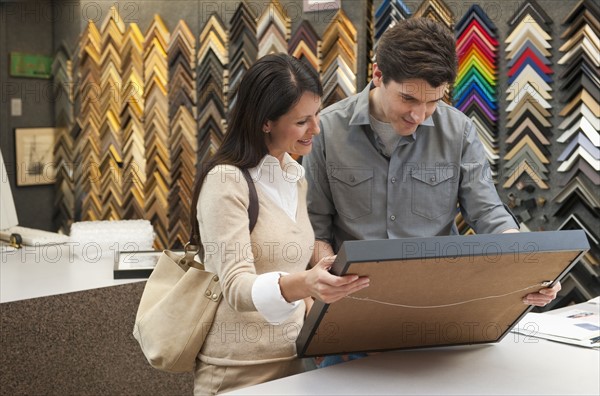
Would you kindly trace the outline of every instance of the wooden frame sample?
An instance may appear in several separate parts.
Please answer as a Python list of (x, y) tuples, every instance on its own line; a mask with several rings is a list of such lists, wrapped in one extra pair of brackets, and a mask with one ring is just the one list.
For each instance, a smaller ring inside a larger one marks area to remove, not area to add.
[(370, 277), (370, 286), (333, 304), (315, 302), (297, 338), (297, 351), (299, 357), (424, 347), (499, 342), (532, 307), (523, 304), (522, 298), (527, 294), (548, 286), (561, 279), (590, 247), (583, 230), (398, 239), (391, 240), (347, 241), (343, 244), (331, 269), (335, 275), (356, 274)]

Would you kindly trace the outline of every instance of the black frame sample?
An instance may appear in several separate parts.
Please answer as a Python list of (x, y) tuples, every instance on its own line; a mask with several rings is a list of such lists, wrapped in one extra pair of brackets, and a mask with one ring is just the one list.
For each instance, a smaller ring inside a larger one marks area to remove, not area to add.
[[(128, 260), (137, 260), (136, 255), (150, 255), (156, 258), (156, 262), (162, 253), (162, 251), (120, 251), (115, 257), (113, 272), (113, 279), (147, 279), (153, 271), (154, 267), (129, 267), (125, 268), (121, 267), (121, 255), (129, 256)], [(183, 253), (183, 250), (173, 250), (173, 252), (179, 253)], [(136, 263), (136, 261), (131, 261), (132, 263)]]
[(525, 295), (553, 284), (564, 277), (590, 247), (584, 231), (580, 230), (413, 238), (390, 240), (347, 241), (342, 245), (330, 271), (336, 275), (355, 274), (370, 277), (370, 286), (333, 304), (315, 301), (296, 341), (298, 356), (302, 357), (426, 347), (488, 343), (500, 341), (510, 330), (533, 307), (523, 304), (522, 299)]

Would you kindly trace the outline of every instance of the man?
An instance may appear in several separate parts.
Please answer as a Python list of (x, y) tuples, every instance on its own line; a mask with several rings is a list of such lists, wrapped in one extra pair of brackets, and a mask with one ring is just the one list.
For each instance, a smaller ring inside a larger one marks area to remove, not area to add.
[[(372, 83), (360, 93), (328, 107), (321, 112), (321, 134), (313, 138), (313, 150), (303, 161), (308, 182), (308, 212), (316, 235), (315, 259), (335, 254), (345, 240), (420, 237), (456, 234), (455, 211), (458, 202), (465, 220), (478, 233), (518, 232), (518, 224), (500, 199), (491, 178), (490, 169), (473, 123), (466, 115), (441, 101), (458, 73), (454, 34), (444, 26), (427, 18), (416, 18), (403, 21), (385, 32), (378, 45)], [(526, 296), (523, 300), (525, 304), (544, 306), (555, 298), (561, 287), (557, 285)]]

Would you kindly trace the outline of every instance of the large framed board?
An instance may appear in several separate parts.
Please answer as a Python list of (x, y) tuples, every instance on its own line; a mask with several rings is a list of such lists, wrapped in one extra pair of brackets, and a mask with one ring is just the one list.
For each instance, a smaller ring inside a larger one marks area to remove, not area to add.
[(344, 241), (330, 271), (336, 275), (355, 274), (370, 277), (370, 286), (333, 304), (315, 302), (297, 338), (297, 350), (300, 357), (438, 346), (473, 344), (497, 342), (532, 308), (522, 303), (523, 296), (554, 284), (561, 279), (590, 247), (583, 230), (413, 238), (390, 240)]

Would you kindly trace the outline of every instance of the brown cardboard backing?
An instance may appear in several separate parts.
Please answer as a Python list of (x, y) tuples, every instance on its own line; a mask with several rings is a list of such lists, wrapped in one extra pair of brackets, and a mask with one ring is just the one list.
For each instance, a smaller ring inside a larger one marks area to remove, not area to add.
[[(316, 321), (309, 317), (305, 326), (317, 325), (307, 343), (298, 347), (300, 356), (315, 356), (363, 351), (377, 351), (406, 348), (491, 342), (497, 342), (530, 308), (521, 301), (525, 295), (539, 290), (542, 282), (555, 280), (581, 253), (580, 249), (574, 251), (538, 252), (534, 255), (510, 253), (489, 256), (437, 257), (405, 260), (351, 263), (346, 272), (369, 276), (371, 286), (331, 305), (321, 304), (321, 319)], [(400, 304), (422, 308), (396, 306), (387, 304)], [(359, 300), (366, 298), (380, 302)]]

